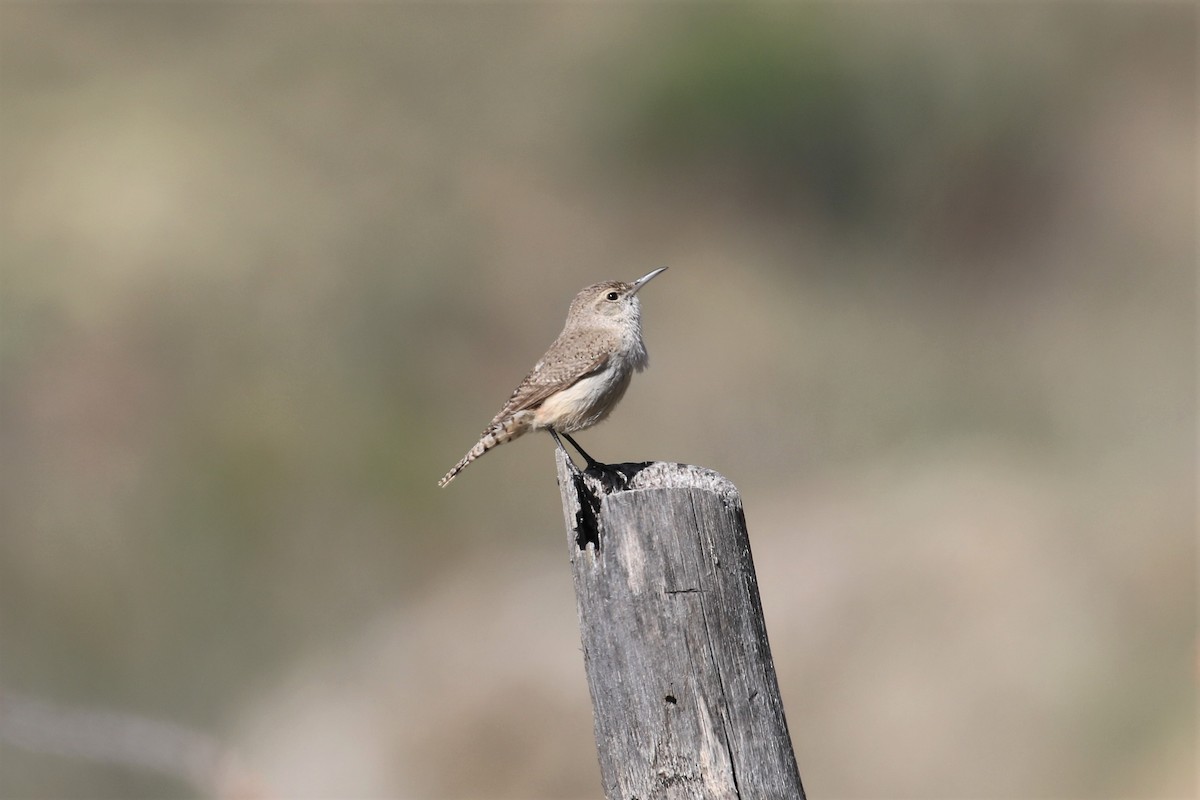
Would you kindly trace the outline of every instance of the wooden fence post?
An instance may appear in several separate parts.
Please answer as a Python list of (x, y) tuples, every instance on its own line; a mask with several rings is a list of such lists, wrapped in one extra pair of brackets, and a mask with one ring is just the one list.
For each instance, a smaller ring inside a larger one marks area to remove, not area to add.
[(558, 472), (577, 599), (586, 672), (594, 708), (595, 733), (606, 800), (804, 800), (771, 656), (740, 498), (734, 485), (716, 472), (695, 466), (658, 462), (618, 465), (628, 484), (614, 491), (591, 472), (578, 477), (568, 468), (563, 451), (558, 451)]

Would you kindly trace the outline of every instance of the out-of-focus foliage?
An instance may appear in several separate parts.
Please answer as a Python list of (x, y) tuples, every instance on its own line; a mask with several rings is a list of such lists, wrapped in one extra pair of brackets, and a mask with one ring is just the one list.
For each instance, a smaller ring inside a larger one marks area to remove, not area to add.
[(648, 57), (634, 60), (618, 95), (627, 99), (632, 118), (627, 140), (635, 157), (641, 148), (652, 162), (665, 163), (678, 172), (699, 171), (742, 187), (741, 199), (781, 211), (808, 200), (832, 217), (862, 217), (873, 200), (868, 183), (876, 166), (870, 124), (859, 102), (870, 76), (854, 74), (851, 59), (838, 52), (822, 19), (802, 10), (780, 25), (778, 20), (749, 16), (737, 10), (715, 7), (701, 11), (688, 35), (666, 39), (652, 66)]
[(802, 773), (813, 797), (1178, 797), (1195, 795), (1195, 507), (1196, 9), (1184, 4), (423, 5), (8, 4), (0, 17), (0, 796), (598, 797), (599, 785), (549, 440), (535, 436), (487, 454), (445, 491), (435, 486), (558, 331), (570, 297), (586, 283), (672, 266), (642, 297), (651, 362), (611, 421), (581, 439), (599, 458), (698, 462), (727, 474), (743, 490), (774, 651)]
[[(1071, 117), (1072, 73), (1046, 73), (1046, 49), (1061, 46), (1062, 38), (1030, 38), (1019, 62), (1010, 51), (981, 48), (971, 63), (948, 64), (944, 52), (930, 52), (928, 32), (908, 21), (896, 29), (863, 31), (857, 19), (795, 5), (762, 15), (715, 5), (686, 15), (685, 36), (664, 36), (659, 49), (630, 58), (614, 91), (616, 145), (648, 166), (668, 169), (658, 178), (697, 180), (762, 214), (777, 216), (816, 215), (815, 224), (852, 223), (852, 230), (837, 233), (877, 238), (896, 237), (901, 209), (905, 229), (920, 225), (920, 233), (975, 252), (1000, 247), (1008, 236), (1028, 237), (1042, 216), (1053, 210), (1063, 159), (1078, 120)], [(942, 19), (966, 40), (989, 40), (988, 15), (1001, 25), (1012, 25), (1012, 12), (984, 8), (969, 14), (949, 12)], [(1068, 20), (1042, 20), (1069, 37)]]

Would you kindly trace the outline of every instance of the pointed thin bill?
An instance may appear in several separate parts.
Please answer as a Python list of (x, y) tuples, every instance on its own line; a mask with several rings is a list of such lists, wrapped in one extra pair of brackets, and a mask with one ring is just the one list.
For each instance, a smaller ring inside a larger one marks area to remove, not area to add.
[(630, 295), (636, 294), (643, 286), (656, 276), (665, 271), (667, 268), (665, 266), (654, 270), (636, 281), (632, 284), (633, 290)]

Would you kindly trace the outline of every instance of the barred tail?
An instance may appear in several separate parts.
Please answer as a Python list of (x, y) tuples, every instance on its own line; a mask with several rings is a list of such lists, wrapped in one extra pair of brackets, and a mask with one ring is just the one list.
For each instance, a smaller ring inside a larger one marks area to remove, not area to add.
[(480, 439), (456, 465), (438, 482), (438, 487), (444, 487), (472, 462), (494, 447), (517, 438), (528, 430), (528, 423), (524, 416), (508, 418), (498, 422), (494, 422), (482, 435)]

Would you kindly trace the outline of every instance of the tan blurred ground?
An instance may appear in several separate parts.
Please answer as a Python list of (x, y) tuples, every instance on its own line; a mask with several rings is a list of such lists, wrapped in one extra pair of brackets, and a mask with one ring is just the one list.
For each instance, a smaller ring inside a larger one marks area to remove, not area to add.
[[(813, 798), (1180, 798), (1196, 796), (1196, 350), (1197, 11), (1191, 4), (896, 4), (780, 5), (38, 4), (4, 3), (0, 21), (0, 690), (71, 708), (171, 722), (231, 752), (263, 797), (598, 798), (599, 784), (549, 439), (532, 437), (487, 455), (444, 491), (435, 487), (558, 330), (571, 295), (586, 283), (672, 266), (642, 297), (652, 363), (608, 424), (580, 438), (598, 458), (683, 460), (719, 469), (743, 490), (775, 656), (804, 783)], [(0, 701), (0, 797), (172, 797), (243, 790), (85, 758), (8, 728)]]

